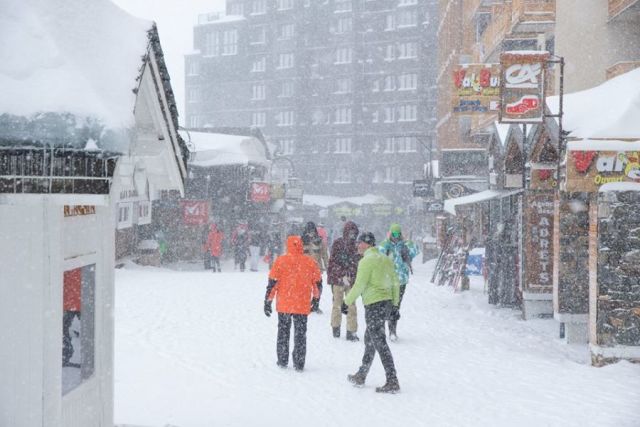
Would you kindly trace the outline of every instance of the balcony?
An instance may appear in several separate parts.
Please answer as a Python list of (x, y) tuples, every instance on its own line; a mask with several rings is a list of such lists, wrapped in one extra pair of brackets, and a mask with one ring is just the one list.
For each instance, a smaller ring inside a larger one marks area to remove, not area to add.
[(640, 68), (640, 61), (622, 61), (624, 62), (619, 62), (610, 67), (606, 71), (606, 79), (608, 80), (630, 71), (637, 68)]
[(608, 0), (608, 13), (609, 19), (612, 19), (634, 6), (640, 6), (640, 0)]

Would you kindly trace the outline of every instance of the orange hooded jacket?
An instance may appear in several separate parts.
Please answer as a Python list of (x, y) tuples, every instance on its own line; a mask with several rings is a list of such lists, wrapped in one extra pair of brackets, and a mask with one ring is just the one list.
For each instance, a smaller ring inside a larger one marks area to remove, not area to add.
[(290, 236), (287, 240), (287, 253), (277, 258), (269, 274), (271, 288), (267, 295), (269, 302), (276, 298), (276, 309), (279, 313), (300, 314), (309, 315), (311, 308), (311, 298), (319, 298), (319, 291), (317, 285), (322, 279), (321, 273), (315, 261), (310, 257), (303, 254), (303, 248), (302, 239), (298, 236)]

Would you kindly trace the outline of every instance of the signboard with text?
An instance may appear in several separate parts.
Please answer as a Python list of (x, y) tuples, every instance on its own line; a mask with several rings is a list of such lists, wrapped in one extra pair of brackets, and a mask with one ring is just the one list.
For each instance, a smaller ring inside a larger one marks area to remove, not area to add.
[(453, 73), (453, 94), (452, 99), (453, 103), (452, 108), (453, 113), (466, 114), (471, 115), (485, 113), (497, 112), (499, 108), (500, 84), (500, 69), (498, 64), (465, 64), (455, 67)]
[(271, 187), (269, 183), (263, 182), (251, 182), (249, 191), (250, 195), (250, 201), (258, 203), (265, 203), (271, 201)]
[(566, 190), (573, 192), (596, 192), (602, 184), (621, 182), (640, 182), (640, 151), (567, 151), (567, 179)]
[(433, 195), (432, 180), (413, 180), (413, 197), (432, 197)]
[(547, 51), (511, 51), (502, 53), (500, 59), (502, 69), (500, 99), (500, 123), (542, 123), (544, 116), (545, 67), (550, 55)]
[(545, 293), (551, 293), (553, 284), (553, 251), (554, 219), (554, 193), (550, 192), (527, 194), (525, 206), (525, 264), (526, 268), (525, 287), (524, 292)]
[(181, 200), (181, 207), (184, 225), (203, 225), (207, 223), (209, 218), (208, 207), (208, 202), (204, 200)]

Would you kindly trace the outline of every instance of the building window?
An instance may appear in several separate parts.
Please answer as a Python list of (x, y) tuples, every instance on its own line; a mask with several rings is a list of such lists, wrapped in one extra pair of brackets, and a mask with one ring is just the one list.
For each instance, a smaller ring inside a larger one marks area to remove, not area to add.
[(378, 123), (379, 121), (379, 111), (377, 109), (372, 112), (372, 123)]
[(220, 52), (220, 41), (218, 32), (209, 32), (205, 34), (205, 43), (204, 56), (219, 56)]
[(345, 33), (349, 33), (353, 31), (353, 22), (351, 17), (342, 17), (337, 19), (336, 32), (337, 33), (341, 34)]
[(390, 75), (392, 76), (386, 76), (384, 80), (384, 91), (394, 91), (396, 88), (396, 80), (395, 76)]
[(391, 123), (395, 122), (395, 108), (392, 106), (385, 106), (384, 109), (384, 116), (385, 114), (384, 121), (386, 123)]
[(251, 4), (251, 14), (254, 15), (265, 14), (266, 12), (266, 0), (253, 0)]
[(189, 127), (192, 128), (198, 128), (199, 126), (199, 117), (196, 115), (191, 115), (189, 118)]
[(404, 43), (400, 43), (399, 46), (399, 58), (402, 59), (413, 58), (417, 58), (417, 43), (415, 42), (406, 42)]
[(294, 67), (294, 54), (292, 53), (281, 53), (279, 56), (278, 69), (289, 69)]
[(266, 68), (266, 58), (264, 57), (263, 57), (255, 59), (252, 63), (251, 73), (252, 72), (265, 72)]
[(244, 15), (243, 3), (238, 2), (237, 3), (233, 3), (229, 4), (229, 15), (235, 15), (240, 16)]
[(386, 46), (385, 51), (385, 55), (384, 60), (387, 61), (392, 61), (395, 59), (396, 51), (395, 45), (391, 44)]
[(252, 27), (250, 34), (250, 43), (253, 44), (265, 44), (266, 42), (266, 26), (257, 26), (253, 28)]
[(399, 4), (397, 5), (402, 6), (417, 5), (418, 1), (419, 0), (399, 0)]
[(396, 137), (395, 142), (398, 153), (413, 153), (417, 152), (417, 137)]
[(96, 282), (95, 269), (95, 264), (85, 266), (65, 271), (63, 275), (63, 313), (62, 330), (63, 334), (62, 341), (63, 345), (62, 352), (62, 391), (63, 395), (76, 388), (93, 375), (95, 364), (95, 286)]
[(341, 107), (336, 109), (336, 114), (335, 123), (338, 124), (350, 124), (352, 121), (352, 109), (348, 107)]
[(266, 113), (264, 112), (253, 112), (252, 115), (251, 125), (255, 127), (265, 127), (266, 125)]
[(386, 153), (393, 153), (394, 151), (394, 138), (392, 137), (388, 137), (386, 138), (385, 139), (385, 147), (383, 152)]
[(289, 126), (293, 126), (295, 123), (295, 117), (294, 112), (289, 110), (290, 111), (283, 111), (279, 112), (276, 116), (276, 120), (277, 126), (284, 127)]
[(255, 84), (253, 85), (252, 86), (252, 100), (264, 100), (266, 97), (266, 86), (263, 84)]
[(281, 139), (279, 142), (279, 146), (281, 154), (284, 155), (290, 155), (294, 154), (294, 140), (292, 139)]
[(374, 79), (372, 82), (372, 92), (379, 92), (380, 90), (380, 79)]
[(400, 105), (398, 108), (398, 121), (406, 122), (411, 121), (417, 121), (417, 105)]
[(199, 95), (200, 93), (198, 89), (196, 88), (189, 88), (188, 95), (188, 101), (191, 103), (199, 102)]
[(238, 33), (236, 29), (231, 30), (225, 30), (223, 33), (223, 48), (222, 55), (237, 55), (238, 51)]
[(350, 183), (351, 181), (351, 170), (347, 168), (343, 167), (339, 167), (336, 171), (334, 182), (337, 183)]
[(335, 12), (348, 12), (352, 11), (352, 0), (335, 0)]
[(335, 141), (335, 148), (334, 153), (341, 154), (347, 154), (351, 153), (352, 139), (350, 138), (337, 138)]
[(292, 97), (294, 94), (294, 82), (292, 81), (284, 81), (281, 83), (281, 87), (279, 97), (285, 98)]
[(188, 75), (191, 76), (195, 76), (199, 75), (199, 61), (193, 58), (190, 58), (188, 64)]
[(417, 74), (413, 73), (409, 73), (407, 74), (401, 74), (399, 77), (399, 90), (417, 90)]
[(338, 64), (347, 64), (352, 62), (352, 48), (348, 47), (343, 47), (345, 48), (338, 48), (336, 51), (336, 59), (335, 63)]
[(397, 18), (397, 27), (413, 27), (417, 26), (417, 19), (418, 15), (416, 10), (406, 10), (398, 12)]
[(336, 92), (334, 93), (343, 94), (352, 93), (352, 79), (350, 78), (339, 78), (336, 82)]
[(393, 183), (395, 180), (395, 168), (392, 166), (386, 166), (385, 168), (384, 181), (386, 183)]
[(293, 9), (294, 5), (294, 0), (278, 0), (277, 3), (278, 10), (286, 10)]
[(291, 23), (287, 24), (284, 24), (280, 26), (279, 31), (279, 39), (282, 40), (292, 39), (294, 37), (295, 29), (295, 25)]
[(386, 15), (385, 24), (385, 31), (391, 31), (395, 30), (396, 26), (395, 14), (388, 14)]

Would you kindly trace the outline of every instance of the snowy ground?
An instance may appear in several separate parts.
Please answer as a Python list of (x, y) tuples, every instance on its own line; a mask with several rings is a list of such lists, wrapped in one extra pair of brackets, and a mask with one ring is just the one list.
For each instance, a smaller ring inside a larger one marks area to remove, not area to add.
[[(276, 316), (265, 318), (262, 305), (266, 283), (266, 266), (260, 273), (204, 273), (199, 265), (185, 266), (188, 271), (130, 266), (117, 272), (115, 406), (116, 423), (145, 426), (211, 427), (216, 426), (404, 426), (640, 426), (640, 366), (624, 362), (602, 368), (589, 367), (586, 346), (568, 346), (557, 339), (557, 323), (550, 319), (525, 322), (512, 310), (488, 306), (481, 284), (474, 283), (470, 292), (454, 295), (449, 288), (438, 288), (428, 282), (432, 263), (417, 267), (406, 294), (399, 326), (400, 341), (391, 344), (402, 390), (399, 395), (378, 395), (373, 388), (384, 383), (384, 373), (377, 357), (364, 389), (353, 388), (345, 379), (358, 368), (364, 344), (345, 341), (344, 320), (341, 340), (333, 339), (329, 323), (330, 290), (325, 289), (321, 304), (324, 314), (309, 316), (307, 365), (303, 373), (278, 368), (275, 363)], [(363, 337), (363, 310), (359, 312), (359, 335)]]

